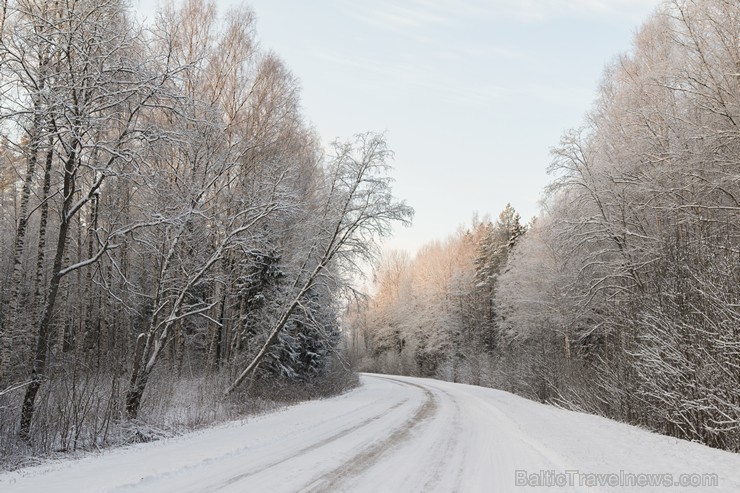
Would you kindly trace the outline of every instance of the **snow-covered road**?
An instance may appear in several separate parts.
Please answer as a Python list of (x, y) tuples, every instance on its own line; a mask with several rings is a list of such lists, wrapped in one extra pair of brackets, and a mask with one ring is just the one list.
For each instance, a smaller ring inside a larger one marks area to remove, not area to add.
[[(740, 492), (740, 456), (651, 433), (601, 418), (548, 407), (500, 391), (432, 380), (364, 374), (361, 387), (337, 398), (309, 402), (240, 423), (231, 423), (173, 439), (113, 450), (81, 459), (65, 461), (0, 475), (0, 492), (156, 491), (161, 492), (293, 492), (300, 491), (417, 492), (642, 491)], [(682, 481), (717, 481), (718, 487), (680, 487), (672, 484)], [(639, 482), (660, 483), (640, 487)], [(623, 488), (609, 484), (628, 483)]]

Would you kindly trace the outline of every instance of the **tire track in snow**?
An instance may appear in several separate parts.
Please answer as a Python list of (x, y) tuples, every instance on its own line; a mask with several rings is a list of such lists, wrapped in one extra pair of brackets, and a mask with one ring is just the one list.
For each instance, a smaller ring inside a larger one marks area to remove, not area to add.
[[(435, 471), (433, 476), (424, 483), (423, 491), (435, 491), (443, 480), (445, 465), (450, 457), (454, 456), (453, 452), (459, 447), (462, 428), (461, 419), (461, 411), (459, 402), (448, 392), (440, 388), (436, 390), (443, 394), (454, 405), (454, 412), (452, 420), (452, 431), (448, 432), (443, 442), (444, 445), (436, 448), (435, 466), (430, 468)], [(460, 491), (460, 485), (463, 472), (463, 468), (464, 456), (463, 456), (455, 474), (455, 485), (452, 491)]]
[[(408, 399), (403, 399), (379, 413), (356, 424), (302, 448), (283, 458), (244, 472), (220, 482), (203, 487), (199, 487), (181, 492), (210, 492), (217, 491), (254, 475), (275, 467), (317, 448), (325, 446), (338, 440), (377, 421), (408, 402)], [(143, 485), (154, 481), (159, 482), (166, 478), (180, 474), (184, 471), (189, 472), (196, 468), (204, 468), (227, 457), (233, 456), (248, 451), (251, 447), (246, 447), (219, 457), (215, 457), (205, 460), (193, 467), (142, 478), (135, 482), (117, 487), (116, 491), (134, 490)]]
[(303, 493), (317, 493), (343, 491), (344, 485), (380, 460), (384, 455), (405, 441), (410, 438), (413, 429), (436, 413), (438, 406), (437, 397), (428, 389), (419, 385), (386, 377), (374, 376), (374, 377), (404, 386), (411, 386), (421, 389), (425, 395), (425, 400), (415, 413), (399, 427), (394, 430), (384, 439), (348, 459), (338, 468), (299, 491)]
[(358, 424), (345, 429), (331, 436), (310, 445), (302, 448), (290, 455), (254, 470), (249, 471), (230, 478), (220, 483), (212, 489), (207, 491), (217, 491), (238, 482), (251, 476), (277, 466), (317, 448), (325, 446), (343, 438), (351, 433), (363, 428), (380, 419), (399, 407), (406, 403), (409, 399), (405, 399), (388, 408), (383, 412), (365, 420)]

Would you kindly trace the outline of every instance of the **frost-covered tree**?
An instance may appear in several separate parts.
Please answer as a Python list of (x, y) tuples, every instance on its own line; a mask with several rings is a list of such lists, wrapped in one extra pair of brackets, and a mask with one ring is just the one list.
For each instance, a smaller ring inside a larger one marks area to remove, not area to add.
[[(599, 97), (582, 130), (568, 132), (555, 149), (549, 215), (543, 225), (565, 279), (559, 289), (569, 294), (537, 324), (547, 333), (549, 326), (569, 339), (561, 358), (548, 369), (560, 376), (544, 398), (654, 427), (670, 434), (724, 448), (737, 449), (738, 396), (737, 333), (727, 328), (738, 325), (737, 291), (740, 202), (738, 106), (738, 4), (721, 0), (667, 2), (637, 33), (633, 50), (607, 68)], [(528, 330), (536, 301), (546, 306), (553, 291), (545, 289), (525, 303), (516, 301), (526, 274), (539, 260), (529, 245), (518, 253), (502, 287), (508, 324), (516, 333)], [(578, 365), (578, 373), (568, 373), (562, 364)]]
[[(549, 402), (648, 426), (668, 434), (732, 450), (739, 450), (740, 396), (739, 280), (740, 272), (740, 76), (740, 3), (724, 0), (667, 0), (635, 35), (633, 48), (606, 67), (598, 98), (581, 128), (567, 131), (553, 151), (553, 182), (546, 191), (545, 211), (524, 236), (508, 207), (495, 225), (485, 222), (471, 233), (477, 240), (475, 287), (465, 298), (459, 288), (465, 276), (447, 276), (448, 264), (430, 265), (435, 274), (412, 276), (411, 292), (423, 292), (431, 279), (444, 279), (443, 297), (410, 297), (419, 304), (404, 303), (400, 316), (370, 304), (363, 314), (364, 328), (376, 324), (377, 335), (398, 332), (402, 342), (414, 320), (426, 320), (426, 334), (445, 334), (442, 353), (453, 370), (444, 376), (458, 378), (457, 364), (464, 360), (459, 329), (487, 325), (490, 340), (483, 342), (492, 363), (484, 382)], [(408, 271), (417, 270), (416, 261), (411, 261)], [(390, 352), (391, 344), (375, 345)], [(456, 308), (448, 302), (466, 300)]]
[(352, 315), (363, 320), (362, 328), (368, 335), (363, 337), (366, 365), (371, 370), (434, 376), (479, 384), (489, 380), (495, 336), (493, 301), (496, 279), (503, 269), (508, 253), (523, 232), (518, 216), (511, 206), (507, 206), (495, 224), (487, 219), (474, 221), (470, 229), (462, 229), (443, 242), (434, 242), (422, 247), (413, 259), (391, 252), (379, 268), (376, 282), (378, 291), (370, 302)]
[[(19, 155), (26, 164), (14, 245), (11, 291), (7, 297), (9, 310), (2, 312), (2, 358), (5, 378), (10, 367), (21, 369), (23, 359), (31, 355), (31, 371), (21, 414), (20, 434), (28, 437), (38, 390), (46, 375), (48, 357), (58, 325), (55, 320), (60, 301), (67, 301), (71, 275), (76, 275), (78, 287), (90, 289), (90, 267), (116, 245), (119, 238), (138, 226), (118, 223), (100, 225), (97, 215), (100, 202), (141, 158), (141, 149), (150, 136), (143, 122), (148, 108), (159, 103), (167, 73), (160, 72), (131, 27), (121, 2), (40, 2), (21, 0), (7, 4), (2, 49), (2, 120), (5, 146)], [(31, 215), (40, 212), (37, 232), (38, 236), (35, 276), (24, 276), (19, 273), (24, 257), (29, 260), (32, 251), (27, 241)], [(29, 206), (30, 190), (40, 190), (39, 202), (33, 210)], [(45, 256), (47, 240), (51, 248), (51, 265), (47, 265)], [(89, 298), (88, 306), (80, 312), (92, 313)], [(13, 343), (14, 352), (8, 351), (8, 343)]]
[(308, 239), (308, 249), (303, 256), (300, 269), (296, 270), (289, 286), (286, 297), (264, 343), (227, 390), (230, 394), (248, 377), (252, 376), (280, 337), (286, 337), (286, 329), (293, 322), (296, 311), (304, 307), (312, 290), (333, 285), (355, 270), (360, 262), (372, 261), (377, 256), (378, 240), (388, 234), (394, 222), (407, 223), (411, 218), (414, 210), (392, 195), (389, 160), (392, 156), (383, 135), (368, 133), (355, 136), (354, 140), (335, 143), (316, 195), (315, 209), (310, 210), (311, 215), (303, 224), (304, 239)]
[(259, 49), (251, 10), (237, 7), (220, 17), (212, 1), (192, 0), (164, 4), (150, 24), (138, 25), (123, 2), (104, 0), (47, 1), (11, 0), (4, 2), (0, 62), (0, 274), (7, 280), (0, 293), (0, 450), (15, 452), (18, 434), (36, 452), (103, 445), (143, 419), (164, 419), (167, 389), (200, 381), (200, 394), (211, 392), (212, 411), (224, 410), (219, 393), (251, 363), (268, 357), (258, 376), (268, 381), (289, 380), (310, 384), (337, 376), (340, 313), (356, 262), (372, 258), (377, 238), (387, 233), (390, 221), (408, 221), (411, 210), (391, 195), (387, 164), (391, 154), (381, 136), (366, 133), (350, 143), (337, 144), (334, 158), (323, 158), (319, 139), (300, 113), (298, 82), (277, 55)]

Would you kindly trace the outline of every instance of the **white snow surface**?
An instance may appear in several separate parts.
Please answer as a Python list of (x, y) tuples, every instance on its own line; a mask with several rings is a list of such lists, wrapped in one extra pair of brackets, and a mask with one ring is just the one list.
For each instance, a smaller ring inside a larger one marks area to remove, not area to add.
[[(635, 491), (740, 492), (740, 455), (668, 437), (599, 417), (557, 409), (496, 390), (427, 379), (367, 374), (359, 388), (335, 398), (306, 402), (274, 413), (211, 428), (183, 436), (94, 454), (80, 459), (58, 461), (0, 475), (0, 492), (211, 492), (292, 492), (305, 491), (400, 492)], [(681, 480), (681, 474), (715, 474), (718, 486), (686, 487), (666, 483)], [(672, 475), (643, 477), (643, 481), (660, 481), (660, 485), (635, 486), (639, 475)], [(516, 485), (517, 471), (529, 479), (528, 485)]]

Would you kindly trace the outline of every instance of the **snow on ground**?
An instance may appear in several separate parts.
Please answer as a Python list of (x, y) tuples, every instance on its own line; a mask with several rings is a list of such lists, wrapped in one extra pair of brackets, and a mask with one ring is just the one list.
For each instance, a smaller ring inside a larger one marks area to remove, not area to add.
[[(463, 492), (595, 491), (740, 492), (740, 456), (656, 434), (599, 417), (555, 409), (501, 391), (440, 381), (393, 376), (363, 375), (361, 387), (336, 398), (308, 402), (243, 422), (232, 423), (184, 436), (1, 474), (0, 492), (92, 492), (107, 491), (248, 492), (345, 491), (370, 492), (416, 491)], [(681, 481), (717, 481), (717, 486), (674, 486)]]

